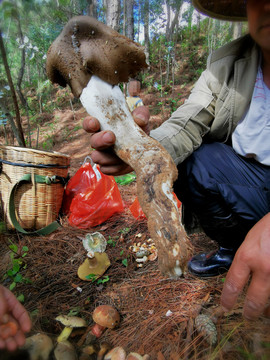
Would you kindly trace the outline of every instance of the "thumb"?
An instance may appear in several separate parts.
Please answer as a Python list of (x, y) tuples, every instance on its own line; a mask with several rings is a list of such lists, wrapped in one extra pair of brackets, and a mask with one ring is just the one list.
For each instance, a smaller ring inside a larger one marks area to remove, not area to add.
[(7, 322), (9, 317), (8, 316), (7, 311), (8, 313), (8, 307), (4, 293), (4, 289), (2, 285), (0, 285), (0, 323), (5, 323)]

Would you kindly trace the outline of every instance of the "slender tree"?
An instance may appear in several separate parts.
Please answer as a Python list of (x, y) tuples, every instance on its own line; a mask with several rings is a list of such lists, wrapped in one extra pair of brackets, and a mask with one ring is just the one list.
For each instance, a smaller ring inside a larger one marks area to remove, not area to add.
[(92, 17), (97, 18), (97, 0), (87, 0), (88, 5), (87, 14)]
[(125, 35), (132, 40), (134, 40), (134, 14), (133, 10), (134, 6), (134, 0), (130, 0), (126, 1), (126, 28)]
[(149, 0), (145, 0), (144, 9), (144, 39), (145, 47), (146, 61), (149, 65), (150, 51), (150, 45), (149, 26)]
[(106, 2), (106, 24), (115, 30), (119, 32), (120, 28), (120, 10), (121, 12), (120, 0), (105, 0)]
[[(10, 71), (8, 63), (4, 44), (1, 29), (0, 30), (0, 46), (1, 54), (6, 73), (8, 81), (8, 82), (12, 96), (13, 101), (16, 115), (16, 123), (18, 131), (15, 130), (14, 136), (15, 135), (20, 146), (26, 147), (25, 146), (25, 141), (23, 131), (21, 124), (21, 120), (19, 108), (17, 98)], [(12, 128), (13, 124), (11, 123)]]

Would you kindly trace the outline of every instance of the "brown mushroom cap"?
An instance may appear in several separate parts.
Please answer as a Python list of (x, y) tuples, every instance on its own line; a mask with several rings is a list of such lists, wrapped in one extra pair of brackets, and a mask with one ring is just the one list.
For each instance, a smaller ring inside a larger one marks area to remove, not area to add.
[(103, 327), (112, 329), (118, 325), (120, 321), (120, 316), (117, 310), (113, 307), (109, 305), (99, 305), (94, 311), (92, 316), (94, 321), (99, 325)]
[(83, 280), (89, 281), (93, 281), (92, 280), (91, 278), (87, 278), (87, 276), (91, 274), (97, 276), (95, 277), (99, 277), (103, 275), (110, 265), (110, 261), (107, 254), (105, 253), (94, 253), (94, 258), (90, 259), (88, 258), (82, 263), (78, 269), (77, 273), (79, 278)]
[(103, 80), (113, 85), (123, 82), (127, 82), (130, 77), (134, 77), (140, 70), (147, 67), (145, 60), (145, 55), (142, 47), (126, 37), (118, 33), (109, 27), (93, 18), (88, 16), (78, 16), (73, 18), (68, 22), (59, 36), (52, 44), (48, 51), (46, 68), (48, 77), (53, 83), (57, 83), (62, 86), (69, 85), (74, 95), (78, 98), (82, 91), (86, 86), (92, 75), (96, 75)]

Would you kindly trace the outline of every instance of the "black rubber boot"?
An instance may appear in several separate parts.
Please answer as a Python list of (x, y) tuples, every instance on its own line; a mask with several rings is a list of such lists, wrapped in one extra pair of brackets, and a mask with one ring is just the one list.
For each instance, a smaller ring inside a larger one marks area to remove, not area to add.
[(250, 228), (251, 228), (253, 224), (240, 222), (233, 214), (228, 216), (220, 217), (214, 217), (207, 219), (203, 216), (200, 217), (201, 223), (204, 230), (207, 235), (218, 243), (219, 247), (218, 251), (213, 251), (209, 253), (203, 253), (195, 255), (188, 263), (188, 270), (194, 275), (201, 277), (210, 277), (219, 275), (228, 271), (238, 248), (241, 244)]
[(220, 246), (219, 250), (208, 253), (204, 253), (198, 254), (191, 258), (191, 259), (188, 263), (188, 269), (190, 273), (196, 276), (203, 277), (211, 277), (219, 275), (226, 272), (229, 268), (233, 260), (235, 252), (235, 249), (227, 249)]

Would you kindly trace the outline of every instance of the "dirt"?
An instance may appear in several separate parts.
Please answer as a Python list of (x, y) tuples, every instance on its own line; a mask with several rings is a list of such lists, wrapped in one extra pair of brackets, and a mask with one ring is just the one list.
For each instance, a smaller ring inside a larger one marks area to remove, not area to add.
[[(171, 280), (161, 275), (158, 269), (157, 260), (147, 262), (139, 269), (132, 247), (135, 243), (148, 243), (149, 237), (146, 220), (137, 220), (131, 215), (129, 208), (136, 196), (136, 181), (128, 185), (119, 187), (125, 206), (124, 212), (116, 215), (97, 227), (84, 230), (70, 226), (65, 216), (61, 218), (62, 227), (47, 236), (32, 236), (17, 234), (11, 231), (1, 234), (0, 249), (0, 275), (5, 286), (10, 286), (12, 280), (4, 275), (12, 266), (10, 243), (17, 244), (18, 248), (15, 258), (22, 259), (23, 246), (27, 246), (28, 250), (23, 258), (20, 274), (31, 282), (19, 282), (14, 290), (15, 295), (24, 294), (24, 305), (31, 315), (33, 325), (30, 335), (40, 332), (48, 334), (54, 342), (61, 331), (61, 326), (54, 318), (60, 314), (75, 314), (86, 319), (90, 327), (93, 323), (91, 315), (96, 306), (102, 304), (112, 304), (120, 312), (121, 320), (119, 327), (113, 330), (106, 330), (97, 343), (107, 341), (113, 346), (123, 346), (127, 352), (133, 351), (142, 354), (149, 354), (151, 360), (210, 359), (266, 359), (270, 357), (269, 348), (270, 339), (269, 328), (269, 321), (263, 318), (251, 323), (244, 321), (242, 316), (243, 300), (242, 295), (232, 312), (224, 316), (216, 316), (223, 284), (224, 275), (211, 279), (199, 279), (187, 274), (178, 280)], [(82, 120), (86, 115), (85, 111), (77, 104), (75, 109), (55, 110), (52, 118), (49, 117), (40, 130), (39, 144), (47, 147), (49, 139), (53, 150), (71, 155), (70, 177), (74, 175), (90, 152), (89, 137), (81, 127)], [(94, 231), (100, 231), (109, 242), (106, 251), (112, 264), (100, 281), (86, 282), (79, 279), (77, 275), (78, 266), (84, 261), (86, 254), (79, 237)], [(194, 321), (198, 314), (204, 314), (213, 319), (217, 332), (217, 341), (213, 346), (208, 343), (209, 337), (198, 331)], [(190, 237), (196, 252), (212, 249), (216, 244), (201, 233)], [(167, 115), (165, 111), (151, 117), (152, 127), (158, 126)], [(81, 348), (77, 345), (85, 331), (74, 332), (70, 340), (76, 347), (79, 354)], [(10, 358), (3, 352), (0, 356), (1, 360)], [(153, 111), (155, 100), (151, 96), (150, 100)], [(34, 131), (33, 139), (37, 138)], [(19, 354), (17, 359), (22, 359)]]

